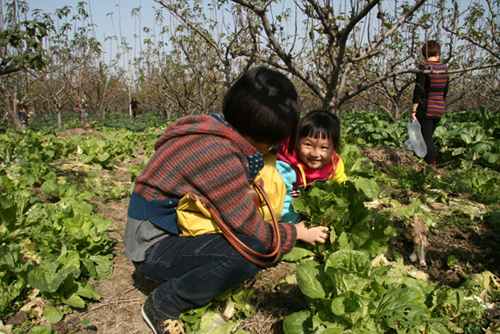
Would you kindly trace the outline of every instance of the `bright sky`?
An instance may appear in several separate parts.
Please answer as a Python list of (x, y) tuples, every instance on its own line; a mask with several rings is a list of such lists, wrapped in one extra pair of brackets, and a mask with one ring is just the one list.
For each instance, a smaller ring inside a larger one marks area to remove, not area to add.
[[(90, 18), (95, 25), (95, 37), (102, 43), (105, 56), (105, 60), (109, 61), (116, 52), (117, 45), (117, 41), (109, 41), (105, 42), (105, 38), (111, 36), (115, 36), (120, 40), (121, 36), (125, 38), (128, 44), (132, 49), (121, 61), (124, 66), (128, 61), (139, 55), (140, 41), (147, 37), (146, 33), (142, 31), (142, 27), (148, 27), (152, 29), (159, 29), (157, 24), (155, 24), (155, 11), (162, 8), (159, 4), (152, 0), (24, 0), (29, 4), (30, 12), (37, 7), (46, 13), (54, 14), (55, 9), (64, 7), (66, 5), (70, 7), (72, 14), (77, 14), (77, 6), (80, 1), (84, 1), (87, 5), (85, 7), (90, 16)], [(287, 6), (291, 5), (292, 1), (283, 1), (282, 5), (278, 5), (278, 10), (282, 10)], [(131, 15), (132, 9), (141, 7), (140, 17)], [(169, 25), (168, 18), (168, 11), (163, 9), (162, 11), (166, 21), (162, 25)], [(462, 5), (466, 4), (464, 8), (474, 0), (463, 0), (458, 2)], [(205, 0), (205, 5), (213, 1), (211, 0)], [(480, 2), (484, 2), (484, 0), (475, 0)], [(429, 1), (429, 7), (433, 1)]]
[[(95, 30), (95, 38), (99, 40), (103, 45), (105, 53), (110, 54), (110, 42), (104, 42), (106, 36), (116, 36), (120, 40), (120, 34), (125, 37), (129, 45), (133, 48), (138, 48), (138, 40), (133, 36), (141, 34), (142, 40), (145, 36), (141, 31), (143, 26), (148, 26), (152, 28), (154, 21), (155, 8), (159, 9), (161, 6), (152, 0), (83, 0), (87, 4), (85, 7), (90, 16), (91, 21), (96, 25)], [(77, 13), (77, 5), (81, 0), (26, 0), (29, 6), (30, 12), (36, 8), (40, 9), (45, 13), (54, 14), (56, 9), (66, 6), (71, 7), (71, 16)], [(141, 7), (141, 13), (139, 17), (131, 15), (132, 9)], [(116, 52), (116, 43), (114, 43), (112, 53)], [(134, 57), (134, 50), (131, 50), (131, 56)], [(55, 19), (55, 15), (51, 16)]]

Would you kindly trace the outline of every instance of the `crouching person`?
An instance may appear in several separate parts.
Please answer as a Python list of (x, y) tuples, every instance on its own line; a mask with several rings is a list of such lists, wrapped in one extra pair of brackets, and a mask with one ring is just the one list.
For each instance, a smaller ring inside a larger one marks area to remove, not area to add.
[[(264, 164), (262, 155), (289, 136), (295, 138), (300, 112), (299, 97), (292, 83), (282, 73), (262, 67), (257, 67), (242, 75), (228, 91), (223, 100), (222, 114), (205, 115), (184, 117), (171, 124), (155, 145), (155, 152), (140, 176), (136, 178), (134, 190), (129, 203), (128, 218), (124, 237), (125, 255), (133, 261), (137, 271), (145, 277), (160, 284), (147, 299), (142, 310), (143, 317), (154, 333), (183, 333), (183, 327), (177, 320), (182, 312), (202, 305), (229, 288), (255, 275), (262, 268), (240, 254), (221, 233), (208, 233), (192, 237), (179, 235), (176, 210), (180, 199), (187, 194), (195, 194), (207, 208), (211, 208), (238, 238), (253, 250), (263, 253), (271, 249), (278, 239), (270, 224), (263, 221), (247, 189)], [(279, 223), (282, 253), (288, 253), (294, 246), (297, 239), (313, 243), (324, 243), (327, 237), (325, 227), (308, 229), (302, 224)]]

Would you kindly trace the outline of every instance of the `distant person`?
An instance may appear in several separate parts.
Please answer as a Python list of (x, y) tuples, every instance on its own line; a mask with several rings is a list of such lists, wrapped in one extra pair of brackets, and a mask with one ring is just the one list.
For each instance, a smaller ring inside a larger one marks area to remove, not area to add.
[(18, 110), (18, 114), (21, 124), (26, 125), (28, 124), (28, 121), (29, 117), (27, 113), (27, 108), (24, 106), (22, 106), (20, 110), (19, 112)]
[(347, 180), (345, 172), (344, 162), (338, 154), (340, 145), (340, 122), (337, 116), (325, 110), (315, 110), (308, 113), (300, 121), (296, 140), (293, 151), (290, 153), (287, 147), (292, 144), (287, 142), (278, 146), (278, 151), (276, 167), (286, 187), (285, 199), (280, 221), (284, 222), (295, 223), (300, 215), (293, 210), (292, 200), (298, 197), (301, 190), (305, 189), (313, 182), (331, 180), (341, 183)]
[[(444, 101), (448, 91), (449, 75), (445, 73), (433, 74), (426, 74), (418, 73), (416, 76), (412, 107), (411, 120), (417, 119), (420, 123), (422, 135), (427, 147), (427, 154), (424, 158), (424, 161), (431, 166), (436, 167), (436, 157), (435, 146), (433, 140), (433, 134), (441, 119), (445, 110), (445, 105)], [(426, 61), (417, 68), (423, 70), (446, 71), (448, 66), (439, 61), (441, 50), (438, 42), (432, 40), (425, 43), (422, 49), (422, 55)]]
[(138, 106), (140, 103), (135, 99), (137, 98), (133, 98), (130, 104), (132, 110), (133, 118), (136, 119), (137, 117)]

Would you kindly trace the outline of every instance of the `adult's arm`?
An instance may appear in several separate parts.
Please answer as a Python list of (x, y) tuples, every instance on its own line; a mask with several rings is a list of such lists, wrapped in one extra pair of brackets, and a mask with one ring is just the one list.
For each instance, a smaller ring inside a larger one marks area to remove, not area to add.
[[(263, 220), (248, 192), (249, 183), (246, 177), (245, 165), (247, 164), (247, 159), (235, 145), (228, 139), (207, 134), (178, 136), (171, 139), (154, 154), (162, 157), (150, 170), (160, 178), (167, 197), (181, 197), (187, 193), (191, 192), (199, 196), (204, 204), (214, 209), (219, 215), (222, 221), (228, 225), (235, 234), (242, 234), (252, 236), (260, 240), (268, 250), (272, 250), (277, 238), (273, 231), (272, 226)], [(295, 244), (297, 235), (296, 227), (291, 224), (281, 223), (280, 228), (283, 254), (289, 252)], [(162, 173), (157, 168), (164, 169)]]
[[(421, 98), (425, 96), (425, 74), (419, 73), (417, 73), (416, 76), (414, 92), (412, 101), (414, 106), (419, 104)], [(420, 70), (425, 70), (425, 68), (423, 65), (419, 65), (418, 68)], [(415, 110), (417, 109), (412, 109)]]

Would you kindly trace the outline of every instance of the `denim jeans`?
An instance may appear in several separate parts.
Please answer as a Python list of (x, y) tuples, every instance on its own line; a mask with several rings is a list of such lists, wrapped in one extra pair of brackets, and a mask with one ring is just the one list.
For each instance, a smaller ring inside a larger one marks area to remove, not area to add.
[[(252, 263), (242, 256), (226, 239), (222, 234), (206, 234), (200, 236), (188, 237), (169, 236), (156, 243), (147, 251), (145, 261), (134, 263), (138, 272), (147, 278), (161, 284), (152, 294), (154, 307), (168, 318), (177, 320), (181, 313), (191, 308), (201, 306), (229, 288), (250, 278), (257, 274), (261, 267)], [(253, 237), (242, 235), (236, 236), (252, 249), (261, 253), (265, 253), (265, 248), (259, 240)]]

